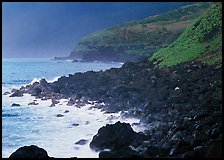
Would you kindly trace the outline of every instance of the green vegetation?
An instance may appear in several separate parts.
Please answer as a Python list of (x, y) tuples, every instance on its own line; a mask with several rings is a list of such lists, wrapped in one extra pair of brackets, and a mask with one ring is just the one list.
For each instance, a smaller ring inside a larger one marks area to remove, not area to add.
[(166, 14), (162, 14), (159, 16), (153, 16), (153, 18), (149, 18), (143, 21), (142, 23), (164, 23), (164, 25), (169, 24), (167, 23), (172, 23), (173, 21), (177, 21), (175, 22), (186, 20), (193, 19), (197, 18), (198, 15), (197, 14), (193, 14), (191, 13), (197, 12), (202, 9), (206, 9), (210, 7), (210, 3), (205, 3), (199, 2), (201, 3), (195, 3), (181, 7), (181, 9), (179, 9), (173, 10), (173, 11)]
[(71, 54), (72, 57), (76, 54), (99, 54), (104, 55), (108, 53), (118, 53), (132, 55), (137, 55), (149, 57), (161, 48), (165, 47), (175, 41), (186, 28), (186, 27), (190, 25), (194, 19), (198, 17), (201, 13), (208, 9), (211, 3), (205, 2), (201, 2), (199, 3), (194, 3), (181, 7), (177, 10), (171, 11), (165, 14), (149, 17), (143, 20), (138, 21), (134, 21), (119, 25), (93, 33), (83, 38), (79, 44), (75, 47)]
[(210, 65), (217, 63), (221, 63), (222, 59), (222, 53), (221, 49), (222, 45), (222, 3), (213, 3), (211, 7), (208, 11), (203, 14), (197, 19), (195, 21), (176, 41), (167, 47), (161, 49), (154, 54), (150, 59), (152, 61), (159, 67), (171, 66), (188, 61), (190, 61), (194, 59)]

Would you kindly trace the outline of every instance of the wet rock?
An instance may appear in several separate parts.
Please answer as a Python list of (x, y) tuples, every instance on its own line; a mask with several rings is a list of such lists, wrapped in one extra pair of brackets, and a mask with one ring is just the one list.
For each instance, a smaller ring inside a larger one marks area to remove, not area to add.
[(72, 126), (79, 126), (79, 124), (77, 123), (73, 123)]
[(75, 144), (80, 145), (85, 145), (88, 141), (89, 140), (81, 139), (79, 141), (75, 142)]
[(175, 145), (174, 148), (173, 147), (170, 151), (170, 155), (173, 156), (174, 155), (183, 153), (187, 151), (192, 150), (192, 149), (191, 145), (187, 142), (181, 139), (179, 140), (178, 141)]
[(162, 155), (167, 154), (165, 150), (161, 148), (154, 146), (148, 146), (147, 149), (143, 154), (145, 158), (154, 158), (152, 157), (156, 158), (154, 157), (164, 156)]
[(206, 147), (201, 146), (197, 146), (196, 148), (195, 146), (193, 150), (196, 152), (200, 153), (205, 154), (206, 150)]
[(8, 97), (22, 97), (23, 95), (23, 94), (20, 90), (16, 90), (13, 94)]
[(3, 95), (7, 95), (11, 93), (9, 92), (7, 92), (7, 91), (3, 93)]
[(75, 62), (79, 62), (79, 60), (75, 59), (71, 61), (74, 63)]
[(40, 99), (46, 101), (47, 99), (47, 97), (44, 97)]
[(9, 158), (50, 158), (47, 153), (47, 151), (42, 148), (37, 147), (39, 146), (32, 145), (31, 146), (27, 146), (21, 147), (11, 154)]
[(130, 125), (131, 124), (123, 123), (122, 123), (119, 121), (114, 124), (108, 124), (105, 126), (99, 129), (97, 135), (94, 136), (90, 144), (90, 147), (96, 151), (104, 149), (118, 149), (131, 144), (132, 142), (136, 137), (136, 132), (134, 132)]
[(69, 106), (73, 106), (75, 104), (76, 100), (72, 98), (70, 98), (67, 104)]
[(56, 117), (63, 117), (65, 116), (61, 114), (57, 114)]
[(81, 101), (85, 104), (90, 104), (88, 100), (90, 100), (86, 97), (83, 97), (79, 100)]
[(35, 88), (30, 90), (31, 96), (39, 96), (42, 92), (44, 90), (40, 89), (42, 88), (36, 87)]
[(52, 105), (51, 103), (50, 107), (56, 106), (54, 105), (59, 103), (59, 101), (57, 99), (53, 98), (52, 101)]
[(16, 89), (12, 89), (11, 92), (12, 93), (18, 90)]
[(129, 147), (123, 147), (123, 148), (113, 151), (101, 151), (99, 154), (99, 158), (141, 158), (141, 157), (137, 152), (133, 150)]
[(40, 103), (32, 102), (30, 103), (27, 104), (29, 105), (38, 105)]
[(182, 158), (191, 158), (195, 157), (195, 152), (193, 151), (188, 151), (184, 153), (179, 157)]
[(21, 105), (20, 104), (14, 103), (10, 106), (12, 107), (16, 107)]
[(216, 128), (214, 128), (211, 133), (211, 137), (213, 138), (217, 138), (221, 132), (220, 129)]

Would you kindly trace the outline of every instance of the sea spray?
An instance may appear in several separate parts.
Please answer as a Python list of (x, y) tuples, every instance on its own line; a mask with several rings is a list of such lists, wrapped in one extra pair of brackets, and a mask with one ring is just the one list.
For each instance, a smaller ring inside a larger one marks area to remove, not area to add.
[[(68, 99), (61, 99), (59, 103), (54, 106), (56, 107), (49, 107), (51, 103), (51, 100), (45, 100), (45, 101), (38, 99), (28, 94), (24, 94), (24, 97), (9, 97), (9, 95), (4, 95), (4, 104), (8, 104), (6, 105), (11, 109), (6, 112), (11, 113), (17, 113), (17, 116), (11, 117), (11, 121), (7, 121), (8, 125), (16, 128), (16, 131), (12, 130), (8, 128), (3, 128), (3, 133), (7, 132), (11, 132), (9, 138), (2, 139), (4, 143), (3, 148), (3, 157), (7, 157), (14, 151), (20, 147), (27, 145), (36, 145), (41, 147), (47, 150), (50, 156), (56, 157), (67, 158), (76, 156), (77, 157), (93, 157), (91, 158), (98, 157), (98, 153), (94, 151), (89, 148), (89, 144), (91, 141), (93, 136), (97, 133), (98, 129), (107, 124), (112, 124), (118, 121), (124, 122), (132, 124), (135, 123), (139, 123), (139, 119), (135, 119), (129, 118), (125, 119), (121, 117), (121, 112), (117, 113), (105, 113), (99, 109), (93, 107), (95, 103), (87, 104), (83, 107), (67, 106)], [(80, 139), (84, 139), (88, 142), (84, 145), (78, 145), (74, 143), (80, 140)], [(11, 103), (18, 103), (22, 106), (16, 108), (10, 107)], [(29, 105), (27, 104), (34, 101), (40, 105)], [(134, 126), (136, 131), (140, 131), (143, 129)], [(58, 114), (64, 115), (61, 117), (57, 117)], [(74, 123), (79, 124), (78, 126), (73, 126)], [(7, 117), (3, 117), (3, 122)], [(66, 109), (68, 112), (64, 113)], [(17, 127), (13, 126), (15, 123)]]
[[(98, 132), (96, 131), (105, 124), (114, 122), (119, 119), (113, 120), (106, 119), (110, 116), (106, 114), (95, 108), (90, 109), (89, 106), (78, 108), (66, 105), (68, 100), (63, 99), (54, 107), (49, 107), (51, 104), (51, 100), (44, 100), (36, 99), (30, 95), (25, 93), (23, 97), (9, 97), (11, 94), (2, 95), (2, 157), (9, 157), (9, 155), (21, 146), (30, 145), (36, 145), (46, 149), (49, 153), (50, 156), (59, 157), (96, 157), (99, 155), (88, 147), (92, 137)], [(2, 94), (5, 92), (11, 92), (12, 89), (18, 89), (23, 86), (37, 82), (44, 78), (50, 83), (57, 81), (59, 77), (64, 76), (78, 72), (83, 72), (92, 70), (95, 71), (105, 70), (113, 67), (117, 68), (122, 66), (118, 63), (73, 63), (65, 61), (62, 63), (48, 59), (3, 59), (2, 82)], [(75, 143), (81, 139), (85, 139), (89, 142), (84, 145), (75, 145)], [(10, 107), (14, 103), (19, 103), (20, 107)], [(30, 103), (35, 101), (39, 105), (27, 105)], [(58, 114), (62, 114), (62, 117), (57, 117)], [(64, 113), (66, 109), (70, 112)], [(72, 125), (76, 123), (78, 126)]]

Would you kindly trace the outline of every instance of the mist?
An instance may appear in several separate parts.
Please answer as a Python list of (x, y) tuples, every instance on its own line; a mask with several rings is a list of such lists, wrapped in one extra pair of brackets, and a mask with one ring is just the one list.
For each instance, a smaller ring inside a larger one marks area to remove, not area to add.
[(100, 30), (123, 22), (145, 18), (149, 16), (164, 12), (185, 4), (186, 2), (179, 3), (169, 2), (124, 2), (2, 2), (2, 50), (3, 58), (51, 58), (57, 56), (68, 56), (72, 50), (82, 37), (92, 32)]

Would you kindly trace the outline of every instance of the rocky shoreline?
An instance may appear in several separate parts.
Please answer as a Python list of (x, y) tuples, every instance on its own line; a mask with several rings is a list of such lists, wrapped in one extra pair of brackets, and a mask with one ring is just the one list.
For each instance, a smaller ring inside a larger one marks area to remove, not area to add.
[[(100, 108), (109, 113), (113, 113), (121, 111), (123, 115), (140, 118), (142, 122), (146, 123), (148, 129), (143, 133), (135, 133), (128, 124), (118, 122), (113, 125), (108, 125), (99, 129), (98, 134), (93, 137), (90, 147), (95, 150), (101, 150), (99, 158), (113, 158), (117, 157), (124, 158), (134, 157), (153, 158), (157, 157), (188, 158), (217, 157), (221, 157), (222, 123), (222, 65), (207, 66), (195, 61), (182, 64), (162, 69), (155, 68), (153, 64), (147, 61), (142, 61), (137, 63), (129, 62), (125, 63), (121, 68), (113, 68), (102, 72), (97, 72), (89, 71), (85, 73), (76, 73), (67, 77), (64, 76), (60, 78), (56, 82), (50, 83), (43, 79), (40, 81), (12, 91), (11, 97), (21, 97), (25, 92), (43, 100), (52, 99), (52, 106), (58, 103), (60, 99), (64, 98), (69, 99), (68, 105), (72, 105), (76, 104), (79, 107), (91, 101), (104, 102), (105, 105), (96, 105), (95, 107)], [(109, 130), (117, 135), (114, 140), (110, 140), (111, 136), (108, 132)], [(104, 144), (98, 144), (104, 140)]]

